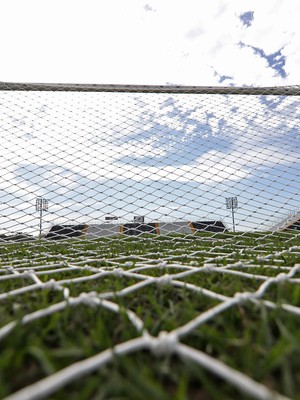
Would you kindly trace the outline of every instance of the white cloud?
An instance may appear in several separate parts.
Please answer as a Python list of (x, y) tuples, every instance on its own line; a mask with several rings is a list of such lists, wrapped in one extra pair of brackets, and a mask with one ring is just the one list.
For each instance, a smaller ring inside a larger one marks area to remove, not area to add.
[[(1, 43), (3, 58), (0, 67), (1, 79), (7, 81), (30, 81), (163, 84), (167, 82), (204, 85), (218, 84), (218, 80), (212, 71), (218, 71), (219, 74), (233, 76), (234, 84), (276, 84), (288, 82), (292, 84), (298, 83), (299, 73), (299, 5), (297, 0), (264, 1), (212, 0), (208, 3), (191, 0), (176, 2), (170, 0), (145, 2), (140, 0), (132, 0), (128, 2), (117, 0), (101, 2), (94, 0), (46, 0), (42, 2), (38, 0), (3, 0), (0, 5), (1, 15), (5, 15), (0, 26), (0, 37), (4, 38)], [(251, 52), (236, 46), (241, 41), (252, 46), (260, 48), (268, 55), (282, 48), (286, 58), (286, 68), (289, 77), (285, 80), (274, 77), (266, 64)], [(254, 18), (250, 27), (245, 28), (240, 19), (240, 15), (249, 11), (254, 11)]]

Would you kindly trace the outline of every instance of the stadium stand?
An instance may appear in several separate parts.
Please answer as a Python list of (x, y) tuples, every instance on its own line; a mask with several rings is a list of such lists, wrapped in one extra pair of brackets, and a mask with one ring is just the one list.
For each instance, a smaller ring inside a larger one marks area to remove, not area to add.
[(201, 231), (212, 232), (226, 232), (227, 228), (222, 221), (198, 221), (194, 222), (184, 221), (176, 221), (172, 222), (163, 222), (141, 223), (134, 222), (121, 224), (119, 223), (85, 224), (71, 225), (53, 225), (45, 237), (47, 239), (54, 239), (54, 240), (78, 237), (94, 238), (101, 237), (119, 235), (129, 235), (134, 236), (146, 233), (161, 235), (173, 233), (182, 234), (189, 234)]

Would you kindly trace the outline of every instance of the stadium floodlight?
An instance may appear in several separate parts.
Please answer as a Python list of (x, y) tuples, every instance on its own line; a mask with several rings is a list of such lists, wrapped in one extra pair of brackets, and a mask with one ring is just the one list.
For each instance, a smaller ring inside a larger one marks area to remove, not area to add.
[(232, 213), (233, 228), (233, 232), (235, 232), (235, 225), (234, 212), (238, 207), (238, 202), (237, 197), (228, 197), (230, 198), (226, 198), (226, 205), (227, 209), (231, 209)]
[(43, 211), (48, 211), (48, 200), (40, 197), (36, 199), (36, 212), (37, 210), (40, 214), (39, 215), (39, 238), (41, 238), (42, 232), (42, 221)]

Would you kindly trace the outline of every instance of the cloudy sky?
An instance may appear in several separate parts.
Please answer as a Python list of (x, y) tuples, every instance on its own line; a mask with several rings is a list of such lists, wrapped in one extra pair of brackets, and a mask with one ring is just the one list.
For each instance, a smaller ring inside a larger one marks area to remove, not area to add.
[[(45, 213), (45, 227), (54, 222), (87, 222), (103, 220), (105, 215), (112, 214), (128, 220), (134, 215), (143, 214), (150, 220), (221, 218), (231, 228), (231, 216), (225, 206), (226, 197), (237, 196), (239, 201), (236, 219), (238, 229), (265, 229), (296, 209), (299, 203), (300, 135), (300, 97), (258, 96), (245, 97), (225, 96), (120, 94), (12, 93), (1, 92), (0, 97), (1, 124), (0, 128), (2, 173), (0, 179), (1, 224), (8, 230), (36, 231), (37, 217), (34, 207), (36, 196), (43, 196), (49, 200), (49, 212)], [(0, 0), (1, 23), (0, 28), (2, 55), (0, 66), (0, 80), (8, 82), (48, 82), (225, 86), (265, 86), (300, 85), (300, 3), (295, 0), (238, 1), (234, 0), (186, 1), (167, 0), (139, 1), (54, 0), (34, 1)]]
[(212, 0), (208, 1), (194, 0), (127, 0), (0, 0), (0, 11), (3, 16), (0, 27), (2, 56), (0, 68), (2, 81), (120, 83), (204, 85), (254, 85), (299, 84), (300, 47), (299, 26), (300, 5), (298, 0)]

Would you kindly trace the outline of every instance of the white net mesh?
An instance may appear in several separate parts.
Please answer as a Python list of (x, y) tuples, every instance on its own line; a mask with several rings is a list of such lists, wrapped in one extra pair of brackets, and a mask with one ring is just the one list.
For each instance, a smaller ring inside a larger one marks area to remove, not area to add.
[(216, 398), (295, 398), (299, 397), (299, 250), (299, 149), (300, 89), (296, 87), (278, 88), (209, 88), (2, 84), (1, 89), (1, 249), (0, 302), (2, 309), (0, 344), (2, 353), (1, 396), (14, 399), (59, 398), (68, 393), (69, 398)]

